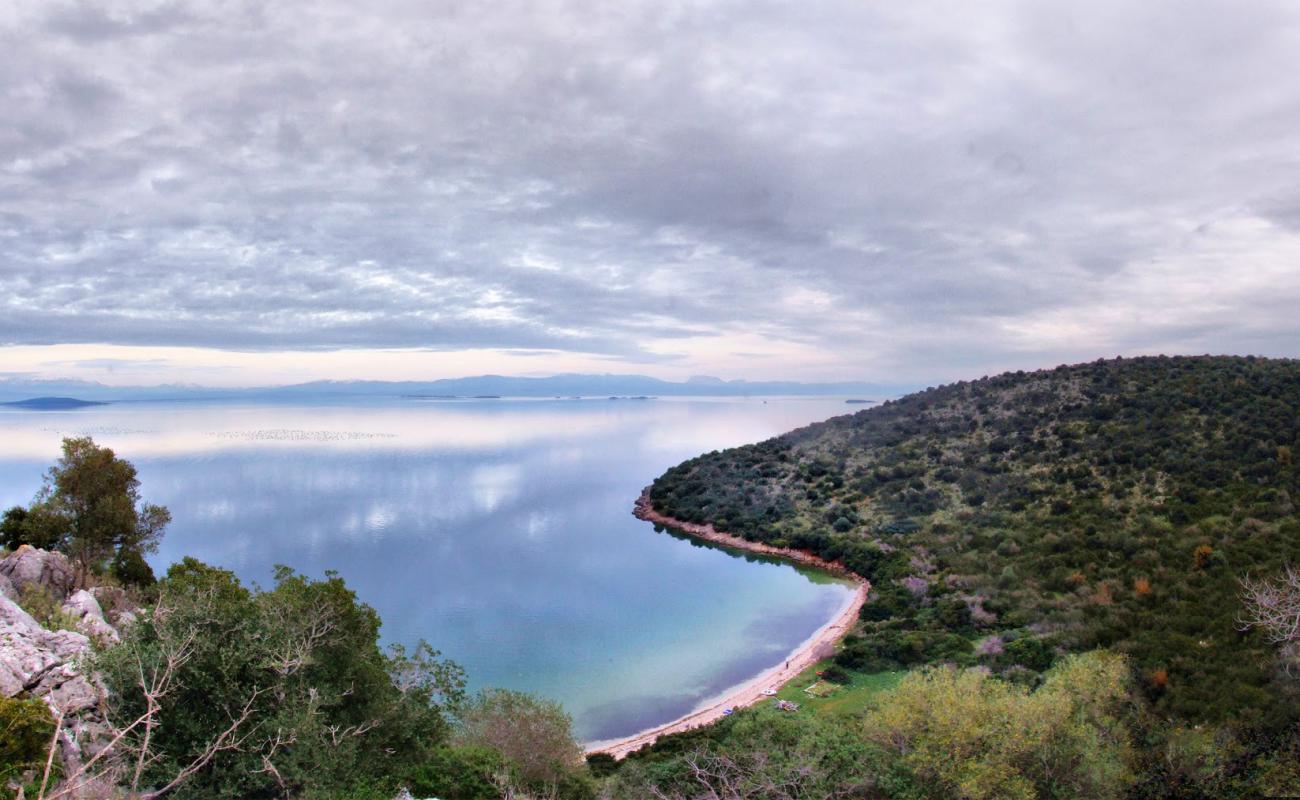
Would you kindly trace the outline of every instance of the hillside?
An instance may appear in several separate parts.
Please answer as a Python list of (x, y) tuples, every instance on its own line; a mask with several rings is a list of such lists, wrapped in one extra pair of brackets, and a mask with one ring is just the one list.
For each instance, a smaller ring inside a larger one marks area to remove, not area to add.
[(1300, 531), (1294, 451), (1300, 424), (1300, 361), (1228, 357), (1155, 357), (1117, 360), (1000, 376), (935, 388), (753, 445), (699, 456), (668, 471), (651, 486), (651, 502), (662, 513), (772, 544), (800, 548), (845, 563), (875, 585), (859, 634), (849, 638), (839, 660), (844, 667), (869, 671), (941, 661), (986, 666), (1010, 679), (1031, 683), (1063, 652), (1106, 647), (1129, 655), (1141, 686), (1159, 713), (1186, 722), (1217, 722), (1255, 730), (1280, 730), (1297, 716), (1296, 680), (1284, 673), (1276, 649), (1257, 633), (1239, 631), (1239, 576), (1274, 572), (1300, 560)]

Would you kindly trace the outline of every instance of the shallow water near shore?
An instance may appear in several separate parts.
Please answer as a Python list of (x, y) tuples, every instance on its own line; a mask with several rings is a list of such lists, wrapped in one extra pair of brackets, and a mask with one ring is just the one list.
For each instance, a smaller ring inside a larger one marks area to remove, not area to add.
[(831, 618), (850, 596), (852, 587), (823, 575), (658, 532), (629, 513), (642, 487), (668, 467), (701, 452), (759, 440), (817, 420), (858, 410), (835, 398), (759, 398), (628, 400), (509, 400), (445, 401), (394, 398), (312, 403), (226, 402), (127, 403), (60, 412), (0, 411), (0, 505), (29, 502), (65, 435), (90, 435), (137, 465), (145, 499), (169, 506), (175, 520), (152, 563), (157, 571), (186, 554), (231, 569), (246, 581), (269, 584), (275, 563), (315, 576), (334, 569), (382, 616), (385, 642), (426, 640), (465, 667), (472, 687), (499, 686), (536, 692), (564, 703), (584, 740), (612, 739), (670, 721), (778, 662)]

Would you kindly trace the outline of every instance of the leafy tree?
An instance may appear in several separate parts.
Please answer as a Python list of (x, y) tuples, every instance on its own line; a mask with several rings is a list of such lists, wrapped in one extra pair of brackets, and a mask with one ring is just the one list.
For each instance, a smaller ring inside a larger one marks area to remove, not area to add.
[(0, 696), (0, 787), (6, 787), (29, 770), (33, 770), (43, 764), (54, 729), (54, 720), (44, 702), (35, 698), (26, 699)]
[(5, 511), (3, 518), (0, 518), (0, 545), (10, 550), (15, 550), (23, 544), (27, 543), (24, 530), (24, 526), (27, 516), (27, 509), (21, 506), (13, 506)]
[(489, 748), (502, 754), (514, 767), (520, 780), (526, 784), (538, 787), (557, 787), (573, 773), (575, 764), (581, 763), (582, 751), (572, 736), (571, 719), (558, 703), (521, 692), (502, 689), (484, 689), (467, 702), (458, 712), (459, 723), (455, 739), (461, 745)]
[(1120, 656), (1099, 652), (1069, 658), (1049, 673), (1043, 685), (1033, 693), (980, 671), (933, 668), (911, 674), (882, 698), (864, 722), (867, 737), (891, 753), (896, 762), (910, 774), (915, 796), (929, 798), (1079, 798), (1119, 798), (1134, 779), (1128, 765), (1130, 743), (1125, 718), (1131, 705), (1128, 667)]
[(366, 791), (390, 792), (448, 736), (445, 710), (462, 696), (462, 672), (426, 647), (384, 655), (377, 646), (379, 619), (373, 610), (359, 602), (336, 574), (317, 582), (280, 567), (271, 591), (247, 590), (231, 573), (188, 558), (171, 568), (158, 587), (159, 603), (130, 628), (122, 644), (103, 653), (97, 666), (111, 692), (110, 718), (123, 732), (124, 782), (143, 797), (164, 790), (179, 798), (333, 797)]
[(808, 800), (837, 797), (860, 798), (887, 796), (887, 789), (903, 789), (882, 757), (883, 751), (837, 719), (794, 715), (766, 708), (746, 710), (711, 728), (676, 735), (626, 760), (606, 786), (607, 795), (618, 800), (640, 800), (649, 796), (666, 800)]
[(19, 506), (12, 507), (6, 511), (0, 524), (0, 537), (3, 541), (3, 546), (10, 550), (15, 550), (24, 544), (41, 549), (50, 549), (55, 547), (64, 535), (65, 521), (43, 505), (35, 505), (30, 509)]
[(497, 750), (486, 747), (468, 745), (460, 747), (442, 747), (433, 752), (429, 758), (415, 769), (408, 781), (408, 788), (415, 796), (444, 798), (448, 800), (498, 800), (501, 795), (501, 778), (509, 774), (509, 764)]
[(20, 526), (29, 543), (56, 547), (67, 552), (77, 565), (83, 578), (92, 572), (102, 571), (111, 557), (153, 553), (171, 517), (166, 507), (141, 502), (136, 469), (130, 462), (117, 457), (110, 448), (97, 446), (90, 437), (63, 439), (61, 459), (47, 472), (45, 483)]

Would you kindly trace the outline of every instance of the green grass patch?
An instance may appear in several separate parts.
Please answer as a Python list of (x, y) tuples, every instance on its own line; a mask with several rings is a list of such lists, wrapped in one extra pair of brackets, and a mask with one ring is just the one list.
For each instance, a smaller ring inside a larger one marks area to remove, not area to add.
[(872, 673), (852, 673), (852, 682), (836, 689), (823, 697), (810, 696), (805, 690), (815, 684), (828, 685), (818, 677), (817, 672), (828, 668), (834, 661), (827, 659), (812, 665), (778, 692), (777, 698), (798, 703), (801, 711), (808, 710), (816, 714), (855, 714), (865, 709), (874, 695), (892, 688), (903, 678), (907, 671), (896, 671)]

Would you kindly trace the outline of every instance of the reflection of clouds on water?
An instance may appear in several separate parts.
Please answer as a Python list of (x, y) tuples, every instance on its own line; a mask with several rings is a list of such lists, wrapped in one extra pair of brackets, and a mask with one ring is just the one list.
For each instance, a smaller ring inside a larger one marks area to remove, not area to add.
[[(37, 428), (27, 417), (0, 420), (8, 458), (49, 458), (57, 454), (61, 436), (90, 435), (136, 459), (272, 447), (297, 448), (316, 445), (349, 450), (421, 451), (433, 448), (462, 452), (487, 452), (545, 442), (570, 443), (607, 434), (627, 425), (619, 416), (586, 406), (487, 401), (451, 406), (377, 403), (346, 406), (295, 404), (132, 403), (79, 410), (77, 419), (65, 427), (45, 416)], [(143, 414), (158, 427), (146, 429), (138, 424)], [(310, 420), (312, 427), (303, 427), (303, 420)]]
[[(733, 684), (769, 667), (827, 618), (809, 600), (824, 591), (784, 567), (756, 569), (749, 561), (657, 534), (629, 513), (635, 494), (659, 472), (702, 449), (759, 439), (793, 426), (770, 418), (778, 407), (740, 402), (682, 402), (650, 404), (497, 404), (448, 408), (143, 404), (95, 409), (87, 425), (123, 432), (98, 439), (138, 465), (145, 498), (170, 507), (175, 519), (152, 563), (158, 571), (187, 554), (236, 571), (243, 579), (269, 583), (276, 562), (316, 577), (333, 568), (383, 617), (385, 641), (429, 640), (468, 669), (473, 682), (541, 692), (566, 704), (582, 736), (627, 733), (690, 710)], [(58, 436), (34, 425), (73, 428), (81, 424), (45, 417), (25, 427), (0, 419), (0, 487), (25, 503), (58, 453)], [(284, 433), (258, 438), (237, 436), (241, 432), (327, 432), (323, 437)], [(805, 620), (784, 612), (795, 606), (809, 610)], [(388, 433), (388, 437), (358, 439), (356, 432)]]
[(236, 511), (233, 503), (225, 499), (195, 504), (191, 509), (191, 513), (196, 517), (212, 521), (229, 519), (235, 516)]
[(542, 511), (534, 511), (529, 513), (526, 526), (527, 535), (529, 539), (536, 541), (544, 539), (551, 525), (551, 518), (548, 512)]
[[(790, 652), (791, 648), (787, 641), (790, 630), (815, 630), (818, 625), (828, 620), (843, 604), (844, 598), (830, 593), (823, 593), (817, 596), (816, 601), (794, 608), (772, 610), (750, 620), (743, 630), (742, 637), (753, 650), (780, 657)], [(846, 586), (845, 595), (851, 591)]]
[(376, 532), (382, 531), (392, 525), (396, 521), (398, 514), (389, 506), (381, 504), (377, 504), (368, 511), (365, 517), (365, 526), (369, 531)]
[(364, 541), (381, 539), (399, 519), (399, 514), (393, 506), (383, 502), (372, 502), (370, 506), (363, 510), (356, 510), (344, 517), (339, 525), (339, 529), (348, 539)]
[(522, 467), (517, 464), (494, 464), (475, 468), (472, 473), (469, 482), (469, 489), (478, 509), (488, 512), (494, 511), (504, 502), (515, 497), (518, 493), (523, 473)]

